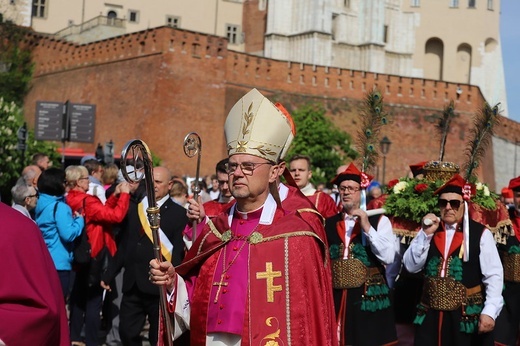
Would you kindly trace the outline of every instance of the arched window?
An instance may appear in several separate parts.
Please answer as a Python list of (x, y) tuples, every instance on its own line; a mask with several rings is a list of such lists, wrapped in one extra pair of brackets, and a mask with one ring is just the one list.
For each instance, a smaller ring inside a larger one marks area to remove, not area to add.
[(110, 19), (114, 19), (117, 18), (117, 13), (114, 11), (112, 10), (107, 13), (107, 17)]
[(471, 80), (471, 70), (472, 50), (471, 46), (465, 43), (459, 45), (457, 49), (456, 64), (456, 71), (455, 69), (456, 77), (456, 81), (458, 82), (470, 84)]
[(443, 80), (443, 58), (444, 44), (440, 39), (436, 38), (431, 38), (426, 42), (425, 47), (424, 70), (424, 77), (428, 79)]

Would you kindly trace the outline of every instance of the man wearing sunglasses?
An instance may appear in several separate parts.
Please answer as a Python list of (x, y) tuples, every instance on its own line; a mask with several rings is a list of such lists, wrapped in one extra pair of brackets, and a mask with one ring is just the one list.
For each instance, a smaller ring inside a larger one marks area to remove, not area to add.
[(503, 270), (492, 233), (483, 225), (469, 218), (467, 202), (470, 196), (471, 188), (461, 176), (457, 174), (435, 192), (440, 210), (440, 218), (431, 212), (423, 218), (422, 227), (404, 255), (403, 261), (408, 271), (415, 274), (423, 269), (425, 277), (422, 296), (414, 322), (417, 326), (415, 337), (415, 345), (493, 345), (495, 320), (502, 309), (503, 301), (501, 293), (503, 284)]
[(11, 190), (13, 201), (13, 208), (20, 212), (27, 217), (31, 219), (30, 211), (34, 209), (38, 200), (38, 193), (36, 189), (32, 186), (28, 186), (22, 178), (16, 184)]
[(226, 119), (225, 132), (229, 160), (226, 166), (229, 188), (236, 201), (230, 208), (211, 220), (207, 219), (204, 228), (187, 254), (182, 264), (175, 269), (169, 262), (150, 261), (150, 280), (158, 285), (165, 285), (172, 296), (175, 336), (189, 328), (191, 332), (191, 345), (276, 345), (337, 345), (330, 273), (321, 217), (312, 207), (296, 211), (283, 209), (277, 183), (282, 167), (281, 162), (293, 138), (294, 131), (290, 117), (279, 109), (254, 88), (235, 104)]

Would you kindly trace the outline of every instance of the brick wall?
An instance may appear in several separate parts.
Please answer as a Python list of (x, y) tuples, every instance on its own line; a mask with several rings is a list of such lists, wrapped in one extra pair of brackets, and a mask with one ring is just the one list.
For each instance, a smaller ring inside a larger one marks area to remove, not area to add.
[[(322, 102), (334, 124), (355, 136), (359, 124), (359, 108), (366, 91), (376, 87), (380, 89), (384, 98), (387, 112), (391, 114), (392, 122), (382, 131), (392, 142), (386, 165), (386, 180), (404, 175), (409, 164), (439, 158), (439, 139), (434, 135), (435, 118), (450, 99), (455, 99), (458, 116), (454, 121), (448, 140), (445, 160), (464, 162), (463, 149), (467, 141), (473, 115), (484, 101), (478, 87), (430, 80), (386, 75), (273, 60), (227, 50), (227, 40), (217, 37), (163, 27), (83, 45), (77, 45), (34, 35), (27, 39), (27, 44), (34, 45), (35, 75), (31, 91), (25, 102), (25, 116), (34, 127), (35, 102), (39, 100), (97, 104), (95, 144), (68, 143), (67, 147), (79, 147), (92, 152), (97, 143), (112, 139), (116, 144), (116, 150), (120, 150), (126, 141), (133, 138), (143, 139), (174, 173), (180, 175), (194, 175), (197, 160), (185, 158), (182, 148), (183, 137), (189, 132), (195, 131), (202, 137), (202, 151), (201, 174), (211, 174), (217, 161), (225, 156), (223, 126), (227, 113), (238, 99), (252, 87), (256, 87), (272, 99), (284, 103), (289, 110), (308, 102)], [(515, 143), (520, 124), (505, 118), (495, 134), (504, 141)], [(494, 169), (486, 169), (479, 174), (493, 186), (495, 180)], [(493, 154), (486, 158), (486, 167), (493, 167)]]

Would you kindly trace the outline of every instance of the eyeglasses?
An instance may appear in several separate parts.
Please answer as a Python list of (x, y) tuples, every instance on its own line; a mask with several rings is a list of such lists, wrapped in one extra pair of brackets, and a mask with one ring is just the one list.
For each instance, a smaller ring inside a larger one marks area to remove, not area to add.
[(26, 196), (26, 198), (30, 198), (34, 197), (38, 198), (39, 197), (39, 193), (37, 190), (35, 194)]
[(88, 177), (81, 177), (77, 180), (79, 181), (80, 180), (87, 180), (90, 178)]
[(339, 190), (344, 193), (344, 192), (353, 193), (354, 193), (360, 190), (360, 188), (359, 187), (349, 186), (342, 186), (338, 188), (340, 189)]
[(461, 200), (453, 200), (439, 199), (438, 202), (438, 206), (441, 208), (446, 208), (448, 204), (449, 203), (452, 209), (459, 209), (460, 206), (462, 202)]
[(256, 163), (252, 162), (234, 163), (230, 162), (225, 165), (226, 170), (229, 175), (234, 174), (239, 165), (241, 170), (244, 175), (249, 175), (249, 176), (253, 175), (254, 170), (260, 166), (266, 164), (272, 165), (274, 164), (270, 162)]

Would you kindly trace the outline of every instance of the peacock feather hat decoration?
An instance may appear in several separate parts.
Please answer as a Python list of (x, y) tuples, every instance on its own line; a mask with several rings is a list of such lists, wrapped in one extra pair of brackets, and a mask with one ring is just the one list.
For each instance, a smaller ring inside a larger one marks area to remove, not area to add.
[(383, 98), (378, 90), (374, 88), (372, 91), (368, 92), (364, 100), (363, 108), (360, 113), (362, 125), (358, 132), (357, 140), (358, 151), (360, 155), (361, 164), (360, 165), (362, 173), (366, 173), (372, 170), (376, 164), (379, 155), (377, 150), (379, 143), (379, 135), (382, 127), (389, 123), (388, 114), (384, 112), (383, 103)]
[(439, 159), (431, 161), (425, 164), (423, 169), (425, 173), (424, 179), (431, 182), (440, 181), (448, 181), (454, 174), (459, 173), (460, 167), (455, 163), (444, 161), (445, 147), (450, 128), (451, 123), (455, 115), (454, 101), (452, 99), (449, 104), (444, 107), (442, 115), (439, 119), (439, 121), (436, 126), (437, 132), (440, 138), (440, 146)]
[(463, 176), (467, 182), (475, 182), (477, 179), (475, 172), (479, 165), (492, 138), (494, 129), (499, 123), (499, 116), (500, 112), (499, 107), (500, 103), (499, 103), (492, 107), (486, 102), (476, 114), (474, 120), (474, 126), (470, 132), (470, 139), (467, 144), (465, 152), (467, 159), (463, 167)]

